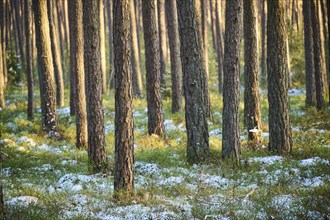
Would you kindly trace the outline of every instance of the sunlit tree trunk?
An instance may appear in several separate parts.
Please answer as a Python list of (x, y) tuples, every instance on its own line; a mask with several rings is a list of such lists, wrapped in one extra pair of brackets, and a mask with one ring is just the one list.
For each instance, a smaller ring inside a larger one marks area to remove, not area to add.
[(87, 107), (88, 135), (88, 154), (90, 170), (94, 172), (99, 172), (105, 169), (107, 165), (107, 161), (106, 157), (105, 148), (104, 121), (104, 117), (102, 99), (102, 77), (100, 69), (101, 69), (100, 46), (100, 1), (83, 1), (83, 13), (84, 35), (84, 67), (87, 85), (86, 84)]
[(36, 32), (36, 41), (38, 53), (38, 70), (40, 89), (41, 104), (42, 116), (42, 121), (43, 129), (47, 131), (50, 137), (59, 137), (58, 119), (56, 109), (56, 93), (54, 77), (53, 64), (52, 56), (51, 51), (51, 41), (49, 33), (49, 25), (47, 13), (47, 4), (46, 0), (33, 0), (33, 6), (35, 22)]
[(115, 71), (115, 85), (116, 89), (115, 94), (115, 124), (116, 128), (115, 133), (115, 160), (114, 183), (114, 188), (116, 193), (119, 193), (114, 195), (121, 200), (120, 196), (131, 197), (134, 192), (134, 143), (133, 120), (133, 109), (132, 102), (133, 98), (132, 81), (132, 74), (130, 60), (131, 62), (130, 22), (130, 4), (134, 3), (129, 0), (115, 0), (113, 13), (114, 15), (114, 39)]
[(216, 34), (217, 48), (216, 53), (217, 51), (218, 72), (218, 88), (219, 94), (222, 94), (223, 90), (223, 43), (222, 36), (221, 17), (221, 4), (218, 0), (216, 3)]
[(107, 82), (106, 77), (106, 59), (105, 46), (105, 42), (104, 23), (104, 9), (103, 0), (99, 0), (100, 2), (100, 12), (99, 10), (100, 17), (99, 22), (100, 20), (100, 53), (101, 65), (102, 83), (102, 93), (105, 93), (106, 91), (106, 86)]
[(148, 134), (156, 134), (162, 136), (164, 133), (164, 116), (162, 110), (162, 103), (160, 89), (160, 79), (159, 46), (159, 39), (157, 25), (156, 21), (155, 0), (142, 0), (142, 6), (143, 20), (144, 32), (146, 63), (146, 81), (148, 112)]
[(267, 59), (268, 81), (268, 91), (269, 113), (269, 150), (275, 152), (282, 154), (290, 153), (292, 149), (292, 138), (289, 106), (288, 87), (289, 74), (287, 62), (287, 51), (286, 42), (287, 36), (286, 25), (285, 0), (274, 0), (268, 2), (267, 35)]

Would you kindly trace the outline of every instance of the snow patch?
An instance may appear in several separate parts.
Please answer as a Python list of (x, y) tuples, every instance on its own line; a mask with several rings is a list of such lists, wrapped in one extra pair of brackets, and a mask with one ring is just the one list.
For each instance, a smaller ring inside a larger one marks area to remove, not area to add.
[(281, 156), (269, 156), (265, 157), (253, 157), (248, 159), (248, 162), (251, 163), (255, 162), (258, 163), (269, 165), (271, 165), (275, 163), (281, 163), (283, 161), (283, 157)]
[(67, 107), (63, 108), (57, 109), (57, 113), (60, 115), (69, 116), (70, 114), (70, 107)]
[(21, 136), (23, 137), (20, 137), (16, 139), (16, 143), (19, 144), (25, 143), (33, 147), (34, 146), (36, 146), (36, 144), (34, 140), (25, 136)]
[(6, 201), (7, 204), (11, 206), (24, 206), (26, 207), (32, 204), (36, 204), (38, 203), (38, 199), (37, 197), (29, 196), (17, 196), (19, 197), (15, 197), (10, 199)]
[(211, 136), (220, 137), (222, 133), (221, 134), (221, 129), (219, 128), (216, 129), (212, 130), (209, 132), (210, 137)]
[(289, 92), (289, 96), (293, 97), (294, 96), (300, 96), (305, 94), (307, 92), (303, 89), (290, 89)]
[(314, 166), (318, 164), (330, 165), (330, 164), (329, 160), (323, 159), (319, 157), (315, 157), (311, 158), (302, 160), (299, 161), (299, 165), (304, 167), (309, 166)]
[(141, 162), (135, 162), (135, 170), (137, 174), (153, 176), (157, 176), (157, 175), (161, 174), (162, 171), (161, 170), (158, 166), (157, 164)]
[(115, 127), (114, 124), (108, 124), (106, 125), (105, 126), (105, 134), (109, 134), (110, 132), (114, 132), (115, 131)]

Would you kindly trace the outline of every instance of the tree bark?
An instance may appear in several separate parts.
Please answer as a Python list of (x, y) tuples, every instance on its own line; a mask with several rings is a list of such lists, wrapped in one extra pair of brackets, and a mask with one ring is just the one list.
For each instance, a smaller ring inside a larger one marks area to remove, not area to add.
[(131, 66), (132, 64), (133, 84), (133, 91), (135, 96), (138, 97), (142, 97), (143, 87), (142, 83), (142, 79), (140, 67), (139, 51), (138, 44), (138, 37), (136, 28), (136, 24), (135, 20), (136, 20), (135, 16), (134, 0), (131, 0), (130, 5), (130, 10), (131, 36), (132, 58), (131, 56), (132, 60)]
[(205, 69), (207, 77), (208, 79), (209, 73), (209, 67), (208, 62), (209, 64), (208, 57), (208, 39), (207, 22), (207, 14), (208, 10), (207, 6), (208, 4), (206, 0), (200, 0), (201, 10), (201, 26), (203, 43), (203, 47), (205, 63)]
[(102, 83), (100, 51), (100, 14), (99, 16), (100, 8), (100, 1), (83, 1), (83, 8), (84, 40), (84, 68), (87, 81), (86, 89), (87, 103), (88, 138), (88, 154), (90, 170), (94, 172), (98, 172), (104, 170), (107, 164), (105, 149), (104, 120), (102, 97)]
[(24, 1), (25, 7), (25, 28), (26, 48), (26, 74), (28, 90), (28, 107), (27, 112), (29, 120), (34, 118), (34, 82), (32, 58), (32, 53), (31, 46), (32, 40), (31, 35), (32, 37), (31, 30), (32, 26), (31, 25), (32, 16), (31, 15), (31, 1), (29, 0)]
[(316, 107), (318, 110), (322, 110), (325, 108), (324, 93), (324, 80), (323, 76), (325, 71), (324, 58), (322, 55), (322, 45), (319, 14), (317, 6), (318, 2), (314, 0), (311, 3), (312, 26), (313, 28), (313, 41), (314, 63), (315, 78), (316, 94)]
[(99, 11), (100, 17), (100, 51), (101, 57), (100, 55), (101, 61), (101, 65), (102, 83), (102, 93), (105, 93), (106, 91), (107, 80), (106, 79), (106, 59), (105, 46), (105, 42), (104, 23), (104, 9), (103, 0), (99, 0), (100, 2), (100, 13)]
[(157, 1), (158, 17), (158, 28), (159, 38), (160, 66), (160, 77), (161, 85), (166, 86), (166, 83), (165, 78), (167, 65), (166, 60), (167, 62), (166, 51), (166, 34), (165, 15), (165, 0), (159, 0)]
[[(4, 73), (3, 68), (4, 70), (3, 61), (2, 51), (0, 54), (0, 107), (3, 108), (5, 107), (5, 103), (4, 90), (4, 76), (3, 71)], [(2, 50), (2, 43), (4, 42), (0, 41), (0, 50), (1, 52)], [(1, 9), (0, 7), (0, 12), (2, 12)], [(1, 2), (0, 4), (2, 4)], [(1, 33), (1, 29), (0, 31)], [(1, 209), (1, 205), (0, 207)]]
[(68, 10), (70, 14), (69, 26), (70, 30), (70, 69), (73, 73), (75, 85), (74, 92), (76, 106), (75, 110), (76, 120), (76, 144), (77, 148), (87, 148), (88, 144), (87, 119), (86, 105), (85, 84), (84, 61), (84, 47), (83, 24), (83, 3), (79, 0), (70, 0), (68, 3)]
[(133, 109), (132, 105), (133, 97), (132, 83), (131, 58), (131, 49), (130, 10), (130, 6), (133, 2), (129, 0), (115, 0), (113, 9), (114, 19), (114, 32), (115, 78), (115, 109), (116, 113), (115, 118), (115, 162), (114, 185), (115, 192), (117, 192), (116, 196), (120, 199), (120, 196), (126, 196), (131, 197), (134, 192), (134, 145), (133, 118)]
[(56, 95), (57, 105), (60, 107), (64, 105), (64, 88), (63, 73), (61, 63), (61, 58), (57, 40), (57, 32), (55, 24), (53, 17), (54, 16), (53, 9), (53, 0), (48, 0), (47, 3), (48, 16), (50, 29), (51, 47), (54, 67), (54, 71), (56, 86)]
[(216, 3), (216, 26), (216, 36), (217, 44), (218, 46), (216, 51), (217, 53), (218, 72), (218, 88), (219, 94), (222, 94), (223, 90), (223, 44), (222, 37), (221, 18), (221, 4), (218, 0)]
[(42, 121), (43, 129), (47, 131), (49, 136), (55, 138), (59, 137), (58, 119), (56, 109), (56, 97), (54, 77), (53, 64), (52, 56), (51, 51), (51, 47), (49, 31), (49, 25), (47, 13), (47, 4), (46, 0), (33, 0), (33, 6), (35, 22), (36, 32), (36, 41), (38, 53), (38, 70), (40, 89), (41, 104), (42, 114)]
[[(253, 0), (244, 0), (244, 8), (243, 12), (244, 24), (244, 61), (245, 65), (244, 72), (244, 81), (245, 85), (244, 94), (244, 124), (247, 130), (249, 140), (259, 143), (262, 141), (261, 124), (261, 116), (259, 98), (259, 83), (258, 78), (259, 72), (258, 57), (258, 48), (257, 25), (257, 11), (256, 2)], [(256, 128), (260, 131), (256, 132), (250, 132), (250, 130)]]
[(160, 89), (160, 79), (159, 46), (159, 39), (157, 25), (156, 21), (155, 0), (143, 0), (142, 3), (143, 23), (144, 29), (145, 51), (146, 59), (146, 78), (148, 114), (148, 134), (155, 134), (161, 136), (164, 134), (164, 116), (162, 110), (162, 103)]
[(3, 73), (4, 89), (7, 82), (7, 77), (8, 73), (7, 68), (7, 62), (5, 58), (6, 56), (6, 33), (7, 27), (6, 22), (8, 14), (8, 10), (4, 10), (7, 3), (5, 3), (5, 0), (0, 0), (0, 32), (1, 32), (0, 36), (0, 40), (2, 44), (2, 49), (0, 52), (0, 53), (2, 53), (3, 60), (2, 58)]
[(239, 112), (239, 80), (240, 66), (239, 62), (240, 54), (240, 45), (241, 33), (240, 29), (242, 21), (241, 16), (242, 16), (243, 2), (242, 0), (226, 0), (226, 22), (225, 39), (224, 62), (224, 74), (223, 97), (223, 123), (222, 140), (223, 138), (222, 147), (222, 157), (224, 158), (235, 157), (238, 161), (240, 157), (240, 142), (239, 119), (238, 110)]
[(287, 52), (286, 41), (287, 37), (286, 26), (285, 0), (274, 0), (268, 2), (267, 37), (267, 58), (268, 80), (268, 91), (269, 113), (269, 131), (270, 135), (269, 140), (269, 149), (272, 151), (283, 154), (290, 153), (292, 149), (291, 125), (289, 111), (288, 83), (289, 75), (287, 63)]
[(197, 19), (195, 4), (197, 3), (193, 0), (184, 0), (186, 1), (177, 0), (179, 24), (181, 48), (181, 57), (184, 85), (185, 107), (185, 112), (187, 135), (187, 159), (190, 164), (203, 162), (208, 159), (210, 150), (209, 149), (209, 137), (207, 119), (207, 115), (206, 102), (203, 88), (204, 84), (205, 66), (202, 53), (202, 46)]
[(262, 2), (261, 28), (261, 35), (262, 39), (261, 44), (261, 82), (263, 85), (267, 83), (267, 41), (267, 34), (266, 36), (267, 28), (267, 0), (261, 0)]
[(309, 0), (303, 0), (303, 4), (304, 24), (304, 39), (305, 55), (305, 59), (306, 91), (306, 106), (312, 106), (316, 104), (315, 83), (314, 61), (313, 42), (313, 30), (311, 20), (311, 1)]
[(107, 4), (108, 16), (108, 20), (109, 38), (109, 67), (110, 71), (109, 76), (110, 88), (111, 90), (114, 84), (113, 82), (114, 74), (114, 60), (113, 43), (113, 5), (113, 1), (107, 1), (108, 5)]
[(178, 22), (176, 0), (167, 0), (165, 3), (167, 23), (168, 35), (170, 50), (171, 73), (172, 93), (172, 113), (180, 112), (182, 108), (182, 87), (181, 76), (182, 74), (180, 57), (179, 38)]

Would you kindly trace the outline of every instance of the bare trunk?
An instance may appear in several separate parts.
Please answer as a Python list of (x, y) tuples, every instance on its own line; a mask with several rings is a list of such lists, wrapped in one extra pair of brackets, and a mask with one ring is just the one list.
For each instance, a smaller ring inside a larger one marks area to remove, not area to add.
[(166, 83), (165, 78), (167, 65), (166, 60), (167, 60), (166, 53), (166, 34), (165, 15), (165, 0), (158, 0), (157, 6), (158, 10), (158, 29), (159, 37), (160, 65), (160, 77), (161, 85), (166, 86)]
[(100, 2), (100, 41), (100, 52), (101, 66), (102, 84), (102, 93), (105, 93), (106, 91), (107, 80), (106, 79), (106, 59), (105, 46), (105, 42), (104, 23), (104, 9), (103, 0), (99, 0)]

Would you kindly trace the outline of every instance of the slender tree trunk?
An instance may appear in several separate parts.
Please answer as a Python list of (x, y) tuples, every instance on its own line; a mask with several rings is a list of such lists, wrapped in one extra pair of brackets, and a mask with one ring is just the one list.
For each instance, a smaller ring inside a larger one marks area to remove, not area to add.
[(324, 63), (322, 55), (322, 42), (321, 38), (320, 25), (319, 14), (317, 6), (318, 2), (314, 0), (311, 3), (312, 26), (313, 28), (313, 41), (314, 63), (315, 79), (316, 93), (316, 106), (318, 110), (322, 110), (325, 108), (324, 97), (324, 82), (323, 77), (325, 69)]
[(134, 192), (134, 145), (133, 118), (133, 108), (132, 103), (133, 99), (132, 82), (132, 74), (130, 60), (131, 53), (130, 12), (130, 6), (133, 2), (129, 0), (115, 0), (113, 13), (114, 15), (114, 36), (115, 74), (115, 85), (116, 89), (115, 94), (115, 124), (116, 128), (115, 133), (115, 161), (114, 184), (114, 188), (117, 193), (115, 196), (120, 199), (121, 193), (125, 189), (125, 196), (131, 197)]
[(274, 151), (281, 154), (290, 153), (292, 149), (291, 125), (289, 111), (288, 83), (289, 75), (287, 64), (287, 54), (286, 41), (287, 37), (286, 26), (285, 0), (274, 0), (268, 2), (267, 37), (267, 51), (268, 87), (269, 117), (269, 130), (270, 134), (269, 141), (269, 147), (270, 151)]
[(205, 68), (207, 77), (208, 79), (209, 73), (209, 67), (208, 62), (209, 64), (208, 57), (208, 39), (207, 22), (207, 16), (208, 8), (207, 6), (208, 4), (206, 0), (200, 0), (201, 10), (201, 30), (203, 42), (204, 49), (203, 47), (205, 63)]
[(242, 21), (241, 17), (243, 6), (243, 0), (226, 0), (226, 20), (225, 41), (224, 64), (224, 74), (223, 97), (223, 123), (222, 140), (223, 138), (222, 147), (222, 158), (236, 157), (238, 161), (240, 157), (240, 143), (239, 120), (238, 109), (239, 111), (239, 80), (240, 66), (239, 62), (240, 52), (240, 44), (241, 34), (240, 29)]
[(99, 0), (100, 2), (100, 40), (101, 61), (101, 65), (102, 83), (102, 93), (105, 93), (106, 91), (106, 86), (107, 82), (106, 77), (106, 59), (105, 46), (105, 42), (104, 23), (104, 9), (103, 0)]
[[(4, 88), (7, 83), (7, 74), (8, 76), (7, 68), (6, 53), (6, 36), (7, 26), (6, 22), (8, 14), (8, 10), (4, 10), (6, 6), (7, 5), (8, 5), (7, 1), (3, 0), (0, 0), (0, 22), (0, 33), (1, 31), (0, 38), (0, 42), (2, 45), (2, 49), (0, 52), (1, 53), (3, 58), (2, 61), (3, 70), (3, 74)], [(7, 34), (9, 34), (8, 32)]]
[[(328, 51), (330, 57), (330, 29), (329, 31), (330, 25), (330, 0), (327, 0), (327, 6), (328, 22)], [(329, 69), (328, 76), (328, 86), (329, 102), (329, 106), (330, 104), (330, 58), (327, 59)]]
[(63, 73), (61, 64), (61, 60), (57, 39), (57, 32), (53, 18), (54, 14), (53, 13), (53, 0), (47, 0), (48, 11), (48, 15), (50, 30), (51, 45), (52, 53), (54, 68), (56, 87), (56, 95), (57, 105), (61, 107), (62, 106), (64, 105), (64, 90)]
[(184, 0), (186, 1), (177, 0), (179, 24), (181, 48), (181, 59), (182, 65), (184, 86), (185, 106), (185, 111), (187, 134), (187, 159), (190, 164), (203, 162), (208, 159), (210, 150), (209, 149), (209, 137), (207, 121), (207, 116), (206, 101), (203, 92), (205, 69), (205, 64), (203, 60), (201, 39), (197, 36), (200, 36), (197, 19), (198, 19), (194, 0)]
[[(64, 34), (62, 28), (62, 13), (60, 5), (60, 1), (54, 1), (56, 7), (54, 7), (56, 15), (57, 21), (57, 27), (59, 39), (60, 50), (61, 52), (61, 57), (63, 60), (64, 61), (65, 57), (64, 50)], [(62, 69), (65, 73), (64, 64), (66, 62), (63, 62), (62, 63)], [(70, 20), (70, 17), (69, 18)]]
[(172, 113), (180, 112), (182, 108), (182, 87), (181, 76), (182, 74), (180, 57), (179, 38), (178, 22), (176, 2), (175, 0), (166, 0), (165, 2), (166, 12), (168, 35), (170, 50), (171, 73), (172, 93)]
[(87, 101), (88, 138), (88, 155), (91, 171), (96, 172), (103, 171), (106, 167), (107, 162), (105, 148), (104, 121), (102, 98), (102, 78), (100, 70), (101, 66), (100, 51), (100, 14), (99, 16), (100, 8), (100, 1), (83, 1), (83, 7), (84, 39), (84, 68), (87, 81), (86, 89)]
[(313, 41), (313, 30), (311, 20), (311, 1), (309, 0), (303, 0), (303, 4), (304, 24), (304, 35), (305, 57), (305, 61), (306, 83), (306, 106), (311, 106), (315, 105), (316, 101), (315, 87), (314, 68), (314, 62)]
[[(244, 124), (247, 130), (249, 139), (259, 144), (262, 140), (261, 125), (261, 115), (259, 99), (259, 83), (258, 78), (259, 72), (258, 57), (258, 48), (257, 25), (257, 11), (256, 2), (253, 0), (244, 0), (244, 11), (243, 9), (244, 17), (244, 64), (245, 62), (244, 75), (245, 88), (244, 91)], [(250, 132), (250, 130), (256, 128), (260, 131), (256, 132)]]
[(158, 16), (158, 27), (159, 39), (160, 59), (160, 77), (161, 85), (166, 86), (166, 83), (165, 78), (167, 65), (166, 60), (167, 62), (166, 51), (166, 33), (165, 14), (165, 0), (157, 0)]
[(107, 1), (108, 5), (107, 6), (108, 14), (108, 18), (109, 40), (109, 63), (108, 61), (110, 68), (109, 66), (110, 71), (109, 78), (110, 85), (110, 89), (112, 89), (114, 86), (113, 80), (114, 76), (114, 63), (113, 40), (113, 11), (112, 9), (113, 5), (113, 1)]
[(46, 0), (33, 0), (33, 6), (35, 22), (36, 32), (36, 38), (38, 54), (38, 67), (40, 90), (41, 103), (42, 115), (42, 120), (43, 128), (47, 131), (49, 136), (55, 138), (59, 137), (58, 119), (56, 109), (56, 92), (54, 79), (53, 64), (52, 56), (51, 51), (51, 47), (49, 31), (49, 25), (47, 13), (47, 4)]
[(267, 57), (267, 34), (266, 36), (267, 28), (267, 0), (261, 0), (262, 2), (261, 28), (261, 35), (262, 39), (261, 44), (261, 83), (263, 84), (267, 84), (267, 61), (266, 63)]
[[(1, 52), (0, 55), (0, 108), (4, 108), (5, 106), (4, 88), (4, 76), (3, 71), (4, 73), (3, 68), (4, 70), (3, 61), (3, 57)], [(2, 51), (3, 42), (1, 40), (0, 43), (0, 51)], [(2, 203), (1, 205), (1, 200), (0, 200), (0, 211), (2, 211), (1, 208), (4, 208), (2, 207), (1, 207)], [(2, 8), (0, 8), (0, 13), (1, 11), (2, 13)], [(1, 7), (2, 2), (1, 4), (0, 2), (0, 7)], [(0, 192), (1, 194), (2, 192), (2, 191)], [(1, 29), (0, 31), (1, 33)], [(1, 214), (0, 216), (1, 218)]]
[[(323, 28), (322, 27), (323, 32), (323, 36), (324, 52), (325, 58), (326, 76), (329, 76), (329, 69), (328, 60), (330, 59), (329, 56), (328, 46), (329, 42), (328, 37), (328, 25), (327, 27), (328, 22), (327, 7), (325, 0), (321, 0), (320, 2), (319, 0), (319, 6), (321, 10), (321, 16), (322, 20), (321, 24)], [(327, 93), (327, 88), (328, 83), (326, 83), (324, 88), (326, 91), (325, 93)]]
[(69, 31), (68, 16), (69, 18), (67, 11), (67, 2), (69, 1), (65, 0), (62, 0), (62, 5), (63, 15), (62, 19), (63, 17), (63, 23), (65, 38), (66, 45), (67, 57), (69, 57), (70, 47)]
[(76, 119), (76, 144), (77, 148), (87, 148), (88, 144), (87, 119), (86, 105), (85, 84), (84, 61), (84, 47), (83, 24), (83, 5), (82, 1), (78, 0), (70, 0), (68, 3), (68, 10), (70, 14), (69, 26), (70, 30), (70, 72), (71, 70), (74, 77), (75, 87), (76, 112), (75, 111)]
[(216, 3), (219, 1), (210, 0), (209, 2), (210, 8), (211, 24), (212, 37), (213, 47), (214, 50), (217, 50), (218, 45), (217, 44), (216, 33), (217, 29), (216, 31), (216, 25), (214, 23), (216, 20)]
[(131, 65), (132, 65), (133, 85), (133, 91), (135, 96), (138, 97), (142, 97), (143, 87), (142, 83), (142, 79), (140, 67), (139, 51), (138, 44), (138, 38), (136, 28), (136, 24), (135, 20), (136, 20), (135, 16), (134, 0), (130, 0), (130, 9), (131, 37), (132, 57), (131, 56), (132, 61)]
[(31, 45), (32, 41), (31, 34), (31, 22), (32, 18), (31, 13), (31, 9), (32, 9), (30, 0), (25, 0), (24, 5), (25, 3), (25, 28), (26, 48), (26, 75), (28, 87), (28, 107), (27, 111), (29, 120), (34, 118), (34, 89), (33, 65), (32, 62), (33, 57), (32, 56)]
[(160, 74), (159, 51), (159, 39), (157, 25), (156, 21), (155, 0), (142, 0), (142, 6), (144, 33), (145, 46), (146, 64), (146, 78), (148, 112), (148, 134), (156, 134), (160, 136), (164, 135), (164, 116), (162, 110), (162, 103), (160, 89)]
[[(15, 14), (15, 17), (13, 17), (16, 27), (16, 33), (17, 41), (19, 52), (21, 63), (22, 66), (25, 66), (24, 61), (25, 54), (24, 53), (24, 48), (23, 50), (24, 45), (22, 35), (22, 29), (20, 23), (21, 20), (20, 13), (19, 1), (15, 0), (17, 1), (13, 1)], [(23, 80), (22, 79), (22, 76), (20, 72), (19, 74), (19, 81)]]
[(221, 4), (218, 0), (216, 3), (216, 32), (217, 30), (216, 36), (217, 44), (218, 46), (216, 51), (217, 53), (218, 71), (218, 88), (219, 94), (222, 94), (223, 90), (223, 44), (222, 37), (221, 18)]

